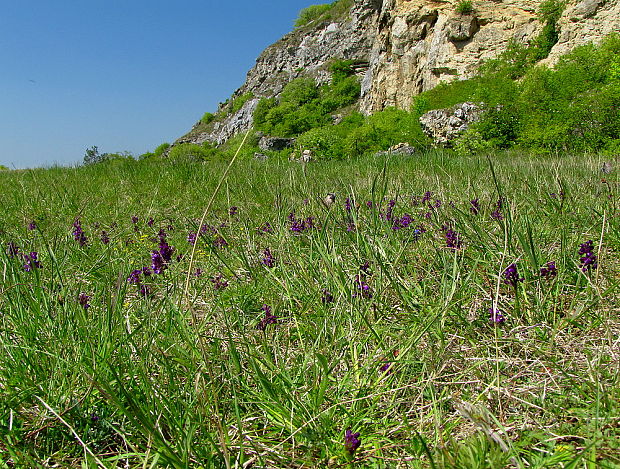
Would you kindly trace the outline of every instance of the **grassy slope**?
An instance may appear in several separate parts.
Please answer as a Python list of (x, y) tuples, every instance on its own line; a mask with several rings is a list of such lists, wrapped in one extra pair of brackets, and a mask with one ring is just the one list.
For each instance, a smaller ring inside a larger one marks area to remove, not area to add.
[[(345, 467), (351, 459), (357, 467), (430, 467), (479, 467), (502, 467), (510, 461), (532, 467), (556, 467), (574, 460), (576, 467), (609, 467), (620, 462), (617, 434), (620, 394), (618, 378), (618, 250), (620, 246), (617, 171), (602, 184), (596, 158), (560, 156), (543, 160), (511, 152), (492, 156), (495, 179), (485, 157), (455, 159), (438, 152), (402, 160), (377, 158), (310, 164), (248, 161), (234, 168), (206, 221), (218, 230), (201, 237), (194, 265), (203, 275), (192, 276), (188, 295), (183, 294), (190, 247), (188, 241), (224, 167), (224, 161), (205, 164), (151, 160), (69, 169), (58, 168), (1, 173), (0, 268), (0, 467), (79, 467), (81, 463), (94, 467), (243, 467)], [(126, 280), (131, 270), (150, 265), (160, 227), (182, 259), (147, 281), (154, 294), (143, 298)], [(24, 252), (37, 251), (44, 268), (24, 272), (23, 259), (6, 255), (6, 243), (15, 242)], [(600, 268), (585, 273), (580, 270), (579, 244), (592, 239)], [(394, 216), (412, 215), (412, 227), (396, 230), (384, 219), (389, 199), (395, 199)], [(298, 235), (290, 230), (289, 212), (302, 219), (314, 215), (317, 227)], [(360, 432), (361, 446), (352, 456), (344, 450), (345, 429)], [(502, 272), (514, 261), (523, 280), (514, 287), (503, 282)], [(80, 217), (89, 244), (81, 248), (71, 235), (75, 218)], [(456, 250), (446, 247), (444, 224), (458, 232), (464, 246)], [(549, 261), (556, 261), (559, 273), (555, 279), (541, 279), (538, 269)], [(278, 321), (259, 331), (263, 304), (270, 306)], [(507, 320), (497, 327), (489, 323), (488, 310), (496, 304)], [(479, 406), (473, 419), (462, 418), (457, 410), (463, 401)], [(329, 212), (316, 200), (333, 190), (338, 202)], [(266, 247), (276, 256), (273, 269), (261, 264)], [(220, 273), (230, 286), (217, 292), (211, 279)], [(504, 197), (501, 221), (490, 218), (499, 197)], [(348, 195), (361, 205), (348, 213), (342, 205)], [(87, 310), (76, 301), (80, 292), (91, 296)], [(509, 451), (485, 437), (485, 431), (501, 438)], [(470, 199), (480, 198), (480, 214), (470, 212)], [(274, 233), (261, 234), (256, 230), (269, 221)], [(100, 230), (109, 232), (110, 245), (99, 241)], [(224, 247), (212, 246), (220, 235), (229, 243)], [(335, 301), (323, 303), (323, 290), (328, 290)], [(371, 297), (358, 287), (360, 280), (369, 285)], [(433, 193), (428, 202), (420, 202), (426, 190)], [(229, 206), (239, 206), (238, 215), (229, 215)], [(33, 219), (38, 229), (26, 230)]]

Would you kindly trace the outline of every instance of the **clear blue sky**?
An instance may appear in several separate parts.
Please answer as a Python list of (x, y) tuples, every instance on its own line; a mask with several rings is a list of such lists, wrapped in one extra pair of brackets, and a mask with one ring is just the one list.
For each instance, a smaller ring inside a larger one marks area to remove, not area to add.
[(166, 141), (170, 142), (189, 130), (205, 111), (212, 111), (243, 83), (246, 74), (262, 50), (290, 30), (299, 11), (310, 4), (322, 2), (309, 0), (231, 1), (207, 0), (38, 0), (18, 1), (0, 0), (0, 164), (17, 168), (72, 164), (82, 161), (86, 148), (97, 145), (102, 153), (126, 151), (139, 155)]

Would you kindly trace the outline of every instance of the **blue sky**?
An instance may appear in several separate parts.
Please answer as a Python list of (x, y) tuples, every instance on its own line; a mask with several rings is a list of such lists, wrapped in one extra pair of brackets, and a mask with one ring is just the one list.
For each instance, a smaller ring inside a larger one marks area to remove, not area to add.
[(189, 130), (205, 111), (213, 111), (241, 85), (260, 52), (290, 30), (299, 11), (313, 2), (309, 0), (233, 1), (201, 0), (64, 0), (60, 1), (44, 0), (14, 1), (0, 0), (2, 6), (0, 20), (0, 164), (14, 168), (47, 166), (55, 164), (70, 165), (82, 161), (86, 149), (96, 144), (101, 152), (129, 151), (137, 156), (166, 141), (170, 142)]

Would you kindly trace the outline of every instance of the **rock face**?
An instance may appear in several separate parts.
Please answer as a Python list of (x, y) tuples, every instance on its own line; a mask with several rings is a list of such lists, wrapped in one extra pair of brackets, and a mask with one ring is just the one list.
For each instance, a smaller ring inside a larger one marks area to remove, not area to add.
[(420, 117), (420, 122), (423, 130), (434, 142), (437, 145), (449, 146), (454, 139), (468, 128), (471, 123), (478, 121), (482, 112), (481, 106), (470, 102), (466, 102), (450, 108), (434, 110), (429, 111)]
[[(253, 68), (248, 72), (245, 84), (233, 94), (233, 98), (249, 93), (255, 96), (237, 112), (217, 122), (203, 132), (199, 125), (182, 140), (197, 143), (208, 141), (220, 143), (252, 126), (252, 114), (260, 97), (277, 96), (288, 81), (303, 76), (311, 76), (320, 84), (329, 81), (328, 63), (335, 58), (354, 60), (362, 83), (362, 96), (359, 102), (360, 111), (367, 113), (378, 111), (390, 105), (408, 110), (416, 95), (443, 82), (472, 77), (480, 63), (501, 53), (511, 41), (526, 44), (536, 38), (543, 26), (536, 16), (541, 0), (474, 0), (472, 12), (460, 15), (457, 11), (458, 0), (356, 0), (349, 14), (336, 21), (312, 24), (289, 33), (262, 53)], [(559, 39), (545, 62), (551, 65), (572, 48), (592, 41), (597, 42), (613, 31), (620, 32), (620, 0), (568, 0), (558, 24), (560, 30)]]
[(295, 142), (295, 139), (263, 136), (259, 141), (258, 146), (263, 151), (279, 151), (294, 146)]
[(375, 157), (387, 156), (391, 155), (402, 156), (410, 156), (416, 154), (416, 148), (404, 142), (395, 145), (391, 147), (386, 151), (382, 151), (375, 153)]
[[(457, 1), (411, 0), (384, 0), (379, 17), (369, 68), (363, 82), (363, 95), (360, 107), (365, 113), (377, 111), (389, 106), (409, 109), (416, 95), (435, 86), (441, 82), (471, 77), (480, 63), (501, 53), (511, 41), (525, 44), (531, 42), (540, 32), (543, 26), (536, 16), (541, 0), (473, 0), (473, 12), (463, 16), (456, 12)], [(620, 0), (568, 0), (558, 24), (561, 36), (545, 62), (553, 66), (559, 57), (578, 45), (599, 41), (613, 31), (620, 32)]]
[(191, 132), (175, 143), (187, 142), (200, 143), (208, 141), (220, 144), (232, 136), (248, 129), (252, 126), (252, 114), (260, 98), (276, 96), (280, 93), (286, 84), (296, 78), (310, 76), (319, 84), (327, 83), (331, 77), (327, 67), (333, 59), (353, 60), (358, 74), (362, 75), (366, 70), (375, 36), (377, 20), (382, 4), (381, 0), (356, 0), (349, 14), (335, 22), (314, 24), (295, 30), (285, 36), (262, 52), (253, 68), (247, 73), (246, 82), (233, 94), (233, 98), (249, 93), (253, 94), (255, 98), (247, 102), (238, 112), (215, 124), (210, 132)]

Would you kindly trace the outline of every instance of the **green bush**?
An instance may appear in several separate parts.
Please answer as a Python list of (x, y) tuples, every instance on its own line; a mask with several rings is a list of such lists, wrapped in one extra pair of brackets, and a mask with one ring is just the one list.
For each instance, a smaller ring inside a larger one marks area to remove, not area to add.
[(184, 143), (173, 146), (168, 153), (168, 157), (174, 160), (181, 160), (186, 159), (202, 161), (212, 158), (218, 154), (218, 150), (208, 145), (200, 145), (188, 143)]
[(284, 88), (280, 96), (280, 102), (297, 106), (309, 103), (319, 97), (319, 91), (314, 80), (311, 78), (298, 78), (288, 83)]
[(248, 92), (237, 97), (235, 97), (229, 105), (228, 114), (234, 114), (240, 110), (246, 102), (254, 98), (254, 94), (252, 92)]
[(344, 157), (344, 138), (335, 126), (325, 126), (312, 129), (306, 132), (297, 138), (297, 144), (302, 148), (312, 150), (316, 159), (338, 159)]
[(349, 132), (345, 140), (344, 147), (347, 156), (357, 156), (384, 150), (396, 144), (405, 142), (415, 146), (425, 146), (429, 143), (422, 131), (417, 114), (394, 108), (387, 108), (367, 117), (362, 125)]
[(553, 46), (558, 42), (559, 36), (559, 30), (557, 23), (565, 7), (565, 4), (556, 0), (545, 0), (540, 4), (538, 14), (539, 20), (545, 23), (544, 27), (539, 35), (533, 42), (531, 50), (534, 60), (540, 60), (546, 58), (549, 54)]
[(473, 4), (471, 0), (460, 0), (457, 4), (455, 9), (457, 13), (463, 15), (472, 13), (474, 11)]
[(278, 100), (271, 98), (263, 98), (258, 104), (253, 116), (255, 128), (268, 134), (284, 137), (291, 137), (299, 135), (311, 129), (332, 123), (330, 113), (336, 110), (350, 105), (356, 102), (360, 93), (360, 86), (355, 76), (349, 76), (338, 80), (333, 83), (319, 88), (311, 78), (298, 78), (288, 83), (284, 88)]
[(311, 5), (305, 8), (300, 11), (298, 17), (295, 21), (295, 27), (302, 27), (316, 20), (332, 8), (332, 4), (317, 4), (315, 5)]
[(157, 146), (153, 152), (154, 155), (157, 156), (161, 156), (170, 148), (170, 144), (168, 143), (162, 143), (158, 147)]
[(492, 143), (486, 140), (478, 130), (473, 126), (469, 128), (454, 141), (454, 149), (457, 155), (464, 157), (467, 156), (483, 153), (493, 149)]
[(336, 60), (330, 64), (329, 69), (332, 76), (332, 83), (337, 83), (347, 78), (354, 74), (353, 63), (355, 63), (351, 60)]
[(341, 20), (349, 11), (353, 5), (354, 0), (337, 0), (329, 4), (324, 4), (312, 5), (301, 10), (294, 24), (296, 28), (301, 28), (318, 20), (326, 22)]
[(206, 125), (212, 122), (215, 118), (216, 117), (215, 114), (209, 112), (205, 112), (200, 121), (201, 123)]
[(321, 89), (321, 104), (327, 112), (331, 112), (337, 109), (348, 106), (355, 103), (360, 96), (361, 86), (356, 76), (348, 76), (348, 77), (340, 79), (336, 82)]

